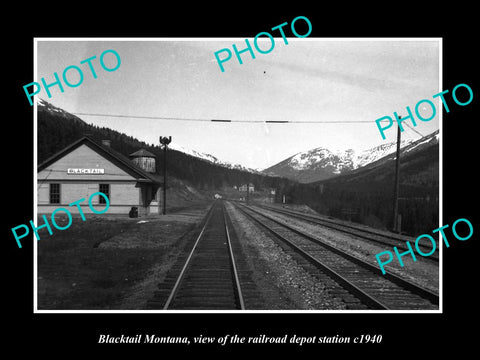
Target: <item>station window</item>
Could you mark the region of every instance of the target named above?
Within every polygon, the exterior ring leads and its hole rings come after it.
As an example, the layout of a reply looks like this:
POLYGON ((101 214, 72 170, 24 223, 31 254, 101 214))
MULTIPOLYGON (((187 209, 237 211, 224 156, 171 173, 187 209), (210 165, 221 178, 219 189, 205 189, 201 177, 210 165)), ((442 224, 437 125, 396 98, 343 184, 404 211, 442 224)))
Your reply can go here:
POLYGON ((50 203, 53 204, 59 204, 60 202, 60 184, 56 183, 50 183, 50 203))
MULTIPOLYGON (((105 194, 109 200, 109 201, 111 200, 110 195, 110 185, 108 184, 99 184, 99 191, 105 194)), ((99 195, 99 203, 102 204, 106 204, 106 201, 104 197, 99 195)))

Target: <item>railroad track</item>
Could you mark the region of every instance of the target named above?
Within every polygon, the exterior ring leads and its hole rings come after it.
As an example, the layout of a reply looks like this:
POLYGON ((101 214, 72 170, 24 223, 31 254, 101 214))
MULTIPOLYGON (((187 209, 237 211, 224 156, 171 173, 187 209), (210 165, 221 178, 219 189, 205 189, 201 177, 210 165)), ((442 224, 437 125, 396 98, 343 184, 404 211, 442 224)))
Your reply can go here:
MULTIPOLYGON (((321 218, 317 216, 297 212, 290 210, 280 209, 263 205, 255 205, 260 208, 281 214, 287 215, 295 218, 332 229, 338 231, 349 234, 375 244, 378 245, 385 246, 390 250, 394 245, 400 250, 406 251, 409 250, 405 245, 406 239, 400 235, 392 234, 386 234, 378 231, 366 229, 353 225, 345 224, 338 221, 321 218)), ((431 245, 418 244, 423 253, 430 253, 432 249, 431 245)), ((439 260, 438 251, 436 251, 431 256, 424 258, 437 263, 439 260)), ((438 241, 436 244, 437 250, 438 248, 438 241)), ((412 244, 416 241, 413 239, 412 244)))
POLYGON ((233 228, 222 200, 216 200, 203 220, 203 226, 195 241, 191 250, 182 257, 179 262, 180 271, 172 271, 159 286, 160 290, 156 292, 154 298, 146 305, 150 308, 175 309, 224 310, 244 310, 245 306, 239 272, 237 270, 237 261, 234 251, 239 245, 232 245, 232 234, 233 228))
POLYGON ((365 308, 383 310, 411 310, 415 309, 428 310, 438 309, 439 299, 438 295, 428 290, 390 273, 383 276, 379 268, 328 244, 320 239, 295 229, 280 221, 244 205, 234 204, 241 212, 271 234, 273 239, 279 240, 285 249, 289 249, 320 271, 324 276, 325 274, 337 284, 336 288, 329 290, 333 293, 342 295, 338 288, 344 289, 349 295, 350 308, 365 308), (351 301, 352 295, 356 300, 351 301))

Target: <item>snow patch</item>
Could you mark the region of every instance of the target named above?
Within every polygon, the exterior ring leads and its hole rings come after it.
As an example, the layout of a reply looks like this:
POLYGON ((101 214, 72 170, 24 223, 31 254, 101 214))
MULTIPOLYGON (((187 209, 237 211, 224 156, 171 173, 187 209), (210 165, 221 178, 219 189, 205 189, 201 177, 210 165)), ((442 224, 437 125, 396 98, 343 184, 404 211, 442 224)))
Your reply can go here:
POLYGON ((260 173, 257 169, 247 168, 239 164, 234 164, 224 161, 220 160, 214 156, 209 154, 190 149, 178 144, 172 143, 169 147, 173 149, 194 157, 199 158, 217 165, 232 169, 234 169, 251 172, 256 173, 260 173))
MULTIPOLYGON (((396 152, 396 141, 395 141, 357 152, 352 149, 331 151, 325 148, 321 147, 296 154, 288 160, 288 165, 294 170, 300 171, 303 170, 312 170, 329 167, 332 168, 333 174, 339 174, 343 171, 348 170, 353 170, 367 165, 396 152)), ((401 148, 403 152, 408 152, 430 142, 438 142, 439 137, 438 131, 417 140, 410 139, 401 141, 401 148)))

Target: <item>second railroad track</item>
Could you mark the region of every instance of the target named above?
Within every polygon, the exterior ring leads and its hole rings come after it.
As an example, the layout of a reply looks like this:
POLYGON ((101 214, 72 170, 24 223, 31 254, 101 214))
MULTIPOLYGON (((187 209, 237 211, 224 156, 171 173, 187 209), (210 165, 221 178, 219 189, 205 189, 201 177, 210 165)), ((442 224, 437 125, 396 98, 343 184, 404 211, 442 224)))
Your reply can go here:
POLYGON ((344 289, 350 294, 347 298, 355 297, 357 301, 351 301, 353 308, 365 306, 370 309, 383 310, 431 310, 438 309, 439 299, 438 295, 393 274, 388 273, 383 276, 378 268, 338 248, 332 246, 318 238, 305 233, 289 226, 283 221, 278 220, 250 207, 234 204, 241 212, 269 233, 273 239, 279 240, 288 249, 299 256, 338 284, 333 290, 344 289))

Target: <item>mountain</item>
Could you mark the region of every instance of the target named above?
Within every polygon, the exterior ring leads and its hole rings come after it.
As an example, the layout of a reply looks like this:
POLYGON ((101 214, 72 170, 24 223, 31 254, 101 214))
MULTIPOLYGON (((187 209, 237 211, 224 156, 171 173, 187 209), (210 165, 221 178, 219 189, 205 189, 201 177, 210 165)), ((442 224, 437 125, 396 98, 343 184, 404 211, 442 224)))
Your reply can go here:
MULTIPOLYGON (((396 149, 396 142, 389 142, 357 153, 352 149, 334 152, 322 147, 320 147, 304 152, 298 153, 264 170, 263 173, 267 175, 284 177, 304 183, 309 183, 327 179, 340 175, 346 174, 360 168, 385 161, 394 160, 396 149)), ((401 141, 401 152, 406 153, 418 151, 426 146, 438 143, 438 129, 437 131, 416 141, 408 140, 401 141)))
POLYGON ((211 162, 212 163, 219 163, 219 161, 215 156, 197 151, 195 150, 189 149, 177 144, 172 142, 169 146, 169 148, 200 159, 211 162))
POLYGON ((245 167, 239 164, 234 164, 224 161, 220 160, 216 157, 210 154, 209 154, 186 148, 180 145, 171 143, 172 144, 168 146, 175 150, 183 153, 197 158, 226 168, 233 169, 255 173, 261 174, 263 173, 255 169, 245 167))
MULTIPOLYGON (((362 157, 357 161, 376 159, 368 164, 327 179, 309 183, 297 183, 283 190, 288 203, 296 203, 305 204, 320 213, 333 217, 350 220, 383 229, 392 228, 392 213, 393 193, 396 169, 395 154, 386 143, 384 147, 376 147, 377 152, 372 151, 368 157, 362 157), (377 159, 376 155, 388 153, 377 159)), ((438 224, 440 189, 439 135, 437 131, 418 140, 409 142, 402 150, 400 158, 398 212, 401 217, 401 226, 402 232, 412 235, 427 232, 438 224)))
POLYGON ((55 106, 43 99, 39 98, 37 102, 37 111, 40 113, 46 113, 50 115, 50 116, 54 116, 63 118, 79 123, 86 124, 83 120, 76 116, 66 111, 55 106))
MULTIPOLYGON (((438 130, 411 143, 401 149, 400 160, 400 184, 406 186, 415 187, 423 192, 433 190, 438 196, 439 176, 439 135, 438 130)), ((395 151, 383 157, 351 171, 333 178, 326 179, 312 184, 313 186, 317 183, 330 184, 337 183, 338 185, 343 184, 350 186, 353 184, 367 183, 371 184, 376 183, 385 183, 390 184, 394 182, 395 162, 395 151)))
MULTIPOLYGON (((37 164, 41 163, 54 154, 78 139, 86 135, 99 142, 106 139, 110 139, 112 148, 126 156, 142 148, 156 155, 156 173, 162 173, 163 165, 163 151, 159 145, 150 145, 133 137, 109 128, 92 125, 62 109, 56 107, 44 100, 38 101, 37 112, 37 164)), ((247 182, 253 183, 256 189, 275 188, 287 185, 289 180, 281 178, 267 176, 261 173, 248 171, 242 168, 238 168, 234 165, 224 165, 214 157, 202 155, 196 151, 196 156, 187 154, 183 152, 172 149, 167 154, 168 170, 169 176, 184 182, 197 190, 216 191, 223 189, 229 189, 247 182)))

